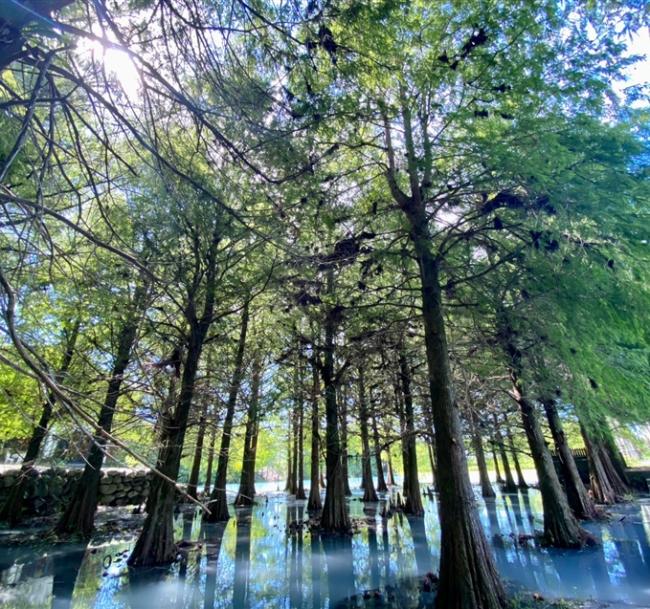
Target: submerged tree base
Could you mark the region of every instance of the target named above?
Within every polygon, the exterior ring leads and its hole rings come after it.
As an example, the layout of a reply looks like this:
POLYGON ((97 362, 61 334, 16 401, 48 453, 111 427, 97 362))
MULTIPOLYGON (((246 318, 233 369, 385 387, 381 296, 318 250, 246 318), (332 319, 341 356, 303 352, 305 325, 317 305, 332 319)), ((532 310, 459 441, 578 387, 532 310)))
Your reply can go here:
MULTIPOLYGON (((123 594, 113 578, 128 577, 132 608, 167 607, 170 596, 205 577, 217 588, 205 585, 206 607, 216 590, 234 585, 242 597, 246 581, 263 583, 249 588, 250 606, 272 606, 277 598, 294 599, 294 606, 325 607, 382 607, 394 609, 418 609, 450 607, 440 596, 435 575, 424 578, 427 573, 435 574, 439 539, 426 528, 423 519, 408 517, 394 509, 387 516, 386 501, 377 506, 363 505, 359 494, 347 506, 354 516, 346 533, 323 532, 318 518, 311 518, 303 504, 274 493, 267 502, 262 494, 257 507, 237 510, 236 522, 209 524, 194 504, 179 504, 173 512, 175 538, 169 562, 132 560, 136 568, 127 568, 127 560, 133 546, 134 535, 142 528, 144 516, 137 508, 100 509, 92 542, 84 546, 83 564, 75 565, 73 558, 80 547, 78 543, 63 543, 48 534, 53 517, 30 519, 19 531, 3 531, 0 553, 9 558, 1 575, 13 574, 16 565, 26 565, 15 581, 21 585, 0 587, 10 600, 9 606, 19 606, 24 584, 40 590, 43 575, 68 573, 69 595, 78 587, 86 591, 96 588, 105 605, 113 593, 123 594), (252 541, 266 550, 257 553, 250 545, 252 530, 258 531, 252 541), (302 573, 302 600, 297 595, 298 573, 302 573), (43 563, 43 550, 57 559, 43 563), (236 573, 229 571, 230 560, 237 562, 236 573)), ((638 583, 649 542, 646 531, 635 526, 642 517, 649 500, 641 499, 633 513, 627 505, 612 513, 610 523, 603 523, 603 536, 624 549, 631 534, 638 537, 641 553, 622 553, 609 561, 601 550, 554 552, 544 568, 551 576, 532 579, 530 568, 536 557, 547 556, 541 526, 541 495, 532 489, 530 502, 522 497, 501 497, 487 506, 488 522, 481 523, 491 532, 491 544, 502 572, 512 583, 504 588, 502 609, 569 609, 598 608, 602 605, 577 602, 554 604, 549 598, 593 596, 598 599, 625 598, 639 606, 650 606, 650 592, 638 583), (612 579, 610 587, 593 588, 592 572, 612 579), (507 562, 509 556, 527 556, 531 560, 507 562)), ((195 604, 203 606, 203 587, 198 587, 195 604)), ((54 594, 64 596, 58 587, 54 594)))
POLYGON ((287 533, 290 534, 307 530, 313 535, 326 538, 330 537, 351 536, 358 533, 367 528, 374 522, 374 518, 370 520, 366 518, 350 518, 348 527, 344 529, 343 528, 333 531, 328 529, 323 526, 319 515, 312 515, 305 519, 293 520, 287 524, 287 533))
POLYGON ((225 490, 219 489, 215 489, 208 505, 210 513, 205 515, 206 522, 216 523, 221 522, 227 522, 230 518, 230 513, 229 513, 227 496, 225 490))

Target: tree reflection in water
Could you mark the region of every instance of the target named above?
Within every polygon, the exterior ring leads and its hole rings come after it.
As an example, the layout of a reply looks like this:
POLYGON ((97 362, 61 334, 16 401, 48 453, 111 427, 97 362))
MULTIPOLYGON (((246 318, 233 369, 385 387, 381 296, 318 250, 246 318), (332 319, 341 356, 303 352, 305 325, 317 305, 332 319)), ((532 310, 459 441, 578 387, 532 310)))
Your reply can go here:
MULTIPOLYGON (((418 605, 418 587, 413 585, 414 577, 437 569, 439 548, 435 498, 427 500, 425 518, 406 518, 398 513, 386 518, 384 501, 370 505, 351 500, 351 516, 365 519, 365 525, 353 537, 319 535, 307 528, 304 502, 287 502, 284 497, 275 497, 252 508, 238 508, 229 523, 203 524, 200 511, 184 511, 177 517, 177 537, 183 536, 178 561, 165 569, 129 570, 124 563, 133 542, 131 538, 114 538, 107 543, 97 539, 87 547, 76 544, 0 546, 0 600, 7 607, 61 609, 149 609, 249 609, 260 606, 282 606, 294 609, 317 609, 345 604, 348 598, 360 595, 373 596, 376 590, 410 608, 418 605)), ((502 495, 485 503, 478 497, 482 521, 494 549, 499 570, 516 587, 549 597, 586 598, 650 605, 650 544, 650 500, 618 506, 610 521, 585 525, 603 544, 583 551, 563 551, 541 547, 529 536, 541 527, 541 501, 536 490, 502 495)))

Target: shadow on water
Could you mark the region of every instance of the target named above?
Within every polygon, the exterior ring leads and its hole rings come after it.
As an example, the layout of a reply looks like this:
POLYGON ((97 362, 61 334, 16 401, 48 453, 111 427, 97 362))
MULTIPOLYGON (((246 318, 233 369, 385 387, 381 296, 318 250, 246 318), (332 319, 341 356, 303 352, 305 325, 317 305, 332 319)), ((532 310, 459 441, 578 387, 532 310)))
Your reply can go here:
MULTIPOLYGON (((425 518, 410 518, 401 514, 385 515, 386 500, 364 506, 355 496, 350 502, 351 515, 366 522, 353 537, 319 535, 309 530, 304 502, 287 501, 284 496, 272 496, 252 508, 238 508, 229 523, 203 524, 200 513, 192 510, 179 512, 175 524, 179 547, 178 560, 168 568, 129 570, 125 562, 134 540, 129 532, 106 541, 99 538, 87 546, 76 544, 3 545, 0 537, 0 605, 20 609, 230 609, 278 606, 300 609, 355 606, 359 598, 386 599, 396 606, 411 608, 421 605, 423 592, 415 577, 437 570, 439 555, 439 533, 436 497, 427 497, 425 518)), ((533 490, 499 495, 488 501, 477 498, 481 521, 494 550, 498 569, 515 588, 552 597, 630 603, 634 606, 650 606, 650 499, 645 499, 613 508, 611 521, 584 525, 603 543, 582 551, 565 551, 540 547, 533 535, 543 527, 540 494, 533 490)))
POLYGON ((249 599, 248 595, 249 589, 250 563, 251 531, 251 527, 252 509, 238 509, 236 517, 236 532, 235 555, 233 589, 233 598, 232 603, 234 609, 248 609, 249 605, 249 599))
POLYGON ((203 609, 209 609, 214 607, 217 588, 218 572, 218 562, 226 526, 224 523, 208 524, 202 531, 202 538, 204 542, 205 552, 205 566, 204 570, 205 578, 205 583, 203 599, 203 609))
POLYGON ((86 546, 82 546, 65 553, 65 557, 59 560, 55 560, 53 565, 52 592, 52 609, 71 609, 72 598, 77 578, 85 556, 86 550, 86 546))

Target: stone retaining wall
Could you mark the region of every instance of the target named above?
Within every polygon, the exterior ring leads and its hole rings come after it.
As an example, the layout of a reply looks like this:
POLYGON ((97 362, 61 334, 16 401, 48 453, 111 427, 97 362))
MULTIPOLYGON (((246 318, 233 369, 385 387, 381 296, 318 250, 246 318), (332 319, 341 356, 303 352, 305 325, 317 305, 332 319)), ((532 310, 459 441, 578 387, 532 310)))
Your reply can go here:
MULTIPOLYGON (((30 515, 47 515, 62 510, 70 498, 76 483, 82 475, 82 469, 49 468, 32 470, 29 476, 26 492, 25 512, 30 515)), ((99 501, 100 505, 114 506, 135 505, 143 503, 146 499, 152 474, 145 470, 106 469, 102 471, 99 501)), ((0 473, 0 503, 4 502, 5 497, 20 473, 18 467, 14 470, 8 470, 0 473)))

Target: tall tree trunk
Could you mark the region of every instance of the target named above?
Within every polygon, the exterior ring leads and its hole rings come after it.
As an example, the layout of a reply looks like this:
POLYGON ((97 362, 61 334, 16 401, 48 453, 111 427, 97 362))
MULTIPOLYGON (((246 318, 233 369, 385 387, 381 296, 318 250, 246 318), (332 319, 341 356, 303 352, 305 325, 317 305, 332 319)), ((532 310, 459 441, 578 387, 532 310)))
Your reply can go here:
MULTIPOLYGON (((173 426, 172 417, 178 402, 179 394, 177 390, 180 380, 177 376, 177 372, 169 375, 167 393, 164 398, 154 426, 155 434, 155 441, 159 447, 156 464, 156 468, 159 472, 164 465, 165 459, 167 455, 167 446, 169 442, 169 431, 173 426)), ((148 513, 150 509, 150 503, 156 500, 154 493, 148 492, 145 507, 145 512, 148 513)))
POLYGON ((90 537, 94 528, 94 520, 99 497, 99 488, 106 441, 105 434, 111 432, 113 420, 123 381, 123 375, 129 363, 133 346, 135 342, 141 316, 144 309, 148 292, 148 283, 139 284, 135 290, 129 313, 119 331, 117 349, 106 394, 98 418, 98 428, 93 435, 92 442, 82 475, 76 485, 70 501, 55 528, 55 532, 61 536, 75 534, 85 538, 90 537))
POLYGON ((312 383, 311 402, 312 406, 311 419, 311 442, 310 465, 310 491, 307 506, 307 510, 310 512, 320 511, 322 507, 319 484, 320 449, 319 432, 319 419, 318 402, 320 391, 320 382, 317 365, 314 359, 311 363, 312 375, 312 383))
POLYGON ((607 421, 605 419, 602 423, 602 441, 603 447, 607 452, 614 467, 620 479, 627 488, 627 493, 631 492, 630 485, 630 481, 627 472, 627 464, 616 442, 613 434, 607 421))
POLYGON ((439 585, 436 603, 438 607, 448 609, 495 609, 505 607, 506 596, 489 547, 478 517, 466 461, 460 417, 453 390, 439 278, 439 261, 431 252, 431 237, 428 230, 424 205, 413 205, 412 201, 404 208, 411 225, 410 237, 413 243, 419 266, 429 387, 432 404, 433 421, 436 432, 436 451, 438 471, 439 512, 441 535, 441 547, 439 585))
POLYGON ((596 415, 594 419, 595 425, 591 434, 593 440, 597 441, 598 446, 601 453, 600 457, 603 465, 608 472, 610 478, 610 482, 618 496, 622 498, 623 496, 631 493, 630 485, 626 470, 626 463, 616 443, 609 424, 605 416, 600 415, 596 415))
POLYGON ((207 405, 207 400, 206 400, 203 407, 198 424, 197 439, 196 438, 195 451, 192 466, 188 483, 187 490, 188 495, 196 499, 197 497, 197 488, 199 479, 202 457, 206 423, 207 405))
POLYGON ((403 393, 401 385, 401 380, 398 374, 395 385, 396 405, 396 412, 399 420, 400 430, 400 445, 402 460, 403 477, 402 484, 402 492, 405 497, 408 492, 409 477, 408 470, 408 464, 409 456, 408 452, 407 431, 403 393))
POLYGON ((422 298, 430 392, 436 433, 436 446, 441 537, 440 578, 436 606, 447 609, 493 609, 505 607, 506 597, 489 547, 478 518, 469 477, 458 409, 453 393, 438 274, 438 262, 430 256, 425 216, 423 212, 419 221, 413 224, 413 239, 416 246, 422 286, 422 298))
MULTIPOLYGON (((430 393, 434 428, 436 433, 436 451, 438 471, 439 511, 441 535, 440 577, 436 603, 439 608, 450 609, 500 609, 506 606, 506 596, 478 517, 468 473, 460 417, 453 391, 439 276, 440 259, 432 250, 434 241, 428 227, 427 204, 423 197, 425 190, 420 184, 418 162, 414 141, 409 100, 401 93, 401 110, 410 194, 401 191, 396 174, 397 170, 392 142, 390 122, 386 115, 384 121, 388 162, 387 180, 392 195, 409 223, 409 235, 418 262, 430 393)), ((424 183, 431 169, 430 164, 425 168, 424 183)), ((430 148, 425 127, 424 135, 425 145, 430 148)))
MULTIPOLYGON (((132 566, 148 566, 168 563, 173 561, 176 555, 176 546, 174 542, 173 515, 176 495, 174 486, 156 477, 152 480, 147 501, 147 516, 133 551, 127 562, 132 566)), ((195 376, 198 360, 193 365, 192 360, 197 359, 197 345, 194 339, 187 355, 176 409, 165 422, 157 464, 158 470, 173 480, 177 479, 182 453, 183 432, 182 428, 187 426, 187 419, 182 420, 186 407, 188 417, 190 405, 186 403, 183 407, 179 408, 182 399, 190 400, 188 389, 194 389, 191 382, 192 368, 195 376)))
POLYGON ((619 467, 615 464, 616 457, 613 455, 611 447, 609 447, 606 440, 601 438, 598 442, 601 453, 601 459, 608 472, 608 476, 613 483, 617 493, 619 495, 625 500, 625 496, 632 494, 631 490, 619 473, 619 467))
POLYGON ((496 451, 496 442, 493 435, 490 439, 490 445, 494 467, 495 467, 496 479, 497 484, 501 485, 505 483, 505 481, 502 477, 496 451))
POLYGON ((432 479, 432 483, 435 488, 436 484, 436 468, 434 451, 433 447, 431 443, 427 442, 426 447, 427 445, 427 450, 430 464, 432 479))
MULTIPOLYGON (((160 450, 158 459, 159 470, 171 480, 176 481, 179 473, 186 431, 193 400, 196 377, 205 340, 213 320, 216 292, 216 259, 219 237, 215 228, 205 262, 205 291, 203 307, 200 317, 197 317, 194 296, 190 296, 186 312, 186 318, 189 324, 189 334, 187 342, 187 352, 183 369, 177 405, 166 426, 165 441, 160 450)), ((147 516, 128 563, 132 567, 149 566, 168 563, 174 560, 177 550, 174 539, 173 515, 176 496, 176 489, 174 485, 159 477, 155 477, 151 483, 147 505, 148 509, 147 516)))
POLYGON ((304 486, 304 405, 301 397, 298 415, 298 486, 296 494, 296 499, 301 500, 307 499, 304 486))
POLYGON ((208 455, 207 467, 206 472, 206 478, 204 488, 204 494, 207 495, 210 493, 212 477, 212 473, 215 449, 217 421, 215 420, 211 429, 210 436, 208 455))
POLYGON ((534 404, 525 395, 521 379, 522 363, 522 354, 515 342, 513 329, 508 318, 507 310, 500 306, 496 313, 498 335, 508 361, 508 371, 512 387, 511 395, 519 407, 521 418, 535 466, 544 510, 544 538, 548 545, 571 548, 582 547, 586 542, 593 543, 593 537, 580 527, 568 504, 567 498, 561 485, 549 451, 545 441, 534 404))
POLYGON ((498 418, 496 414, 493 414, 494 431, 505 475, 505 483, 503 489, 506 492, 517 492, 517 485, 514 480, 512 474, 507 456, 498 418))
MULTIPOLYGON (((395 477, 393 468, 391 450, 391 446, 389 445, 386 450, 387 456, 387 486, 392 487, 396 485, 395 477)), ((389 432, 388 424, 386 420, 384 432, 387 436, 389 432)))
POLYGON ((589 430, 580 418, 580 427, 587 452, 590 477, 590 487, 596 502, 604 504, 613 504, 625 500, 625 495, 630 491, 618 475, 599 439, 597 434, 589 430))
MULTIPOLYGON (((351 525, 345 498, 344 473, 342 462, 342 453, 339 435, 338 407, 337 403, 336 386, 337 381, 334 365, 335 347, 334 343, 337 323, 337 312, 335 306, 328 311, 325 320, 325 343, 323 351, 323 363, 321 371, 325 395, 326 425, 326 466, 327 484, 324 505, 321 520, 321 527, 326 531, 337 532, 349 532, 351 525)), ((329 268, 327 276, 327 292, 332 295, 334 291, 334 281, 333 268, 329 268)))
POLYGON ((489 479, 486 460, 478 424, 478 418, 474 410, 470 406, 469 420, 473 446, 479 471, 481 489, 483 498, 493 498, 496 496, 489 479))
POLYGON ((405 352, 404 345, 400 345, 399 355, 399 369, 404 405, 405 435, 403 439, 405 446, 404 476, 406 481, 404 487, 405 503, 404 510, 408 515, 419 516, 424 514, 419 485, 416 446, 414 412, 411 387, 411 371, 405 352))
POLYGON ((340 409, 341 440, 342 470, 344 491, 346 496, 351 496, 352 492, 349 483, 349 466, 348 443, 348 405, 347 392, 342 388, 340 391, 340 409))
POLYGON ((256 421, 253 432, 251 446, 251 459, 253 464, 251 477, 253 486, 254 488, 255 472, 255 468, 257 449, 259 437, 259 425, 260 419, 259 414, 256 421))
POLYGON ((247 300, 242 313, 242 318, 233 374, 231 382, 222 433, 221 444, 218 458, 217 471, 209 505, 210 512, 205 519, 209 522, 227 521, 230 517, 228 506, 226 490, 229 454, 236 403, 244 371, 244 358, 249 319, 249 304, 247 300))
POLYGON ((427 439, 427 445, 432 477, 432 483, 434 487, 437 486, 436 475, 437 466, 435 456, 435 432, 433 422, 433 418, 429 402, 429 408, 423 405, 423 412, 425 419, 427 430, 430 435, 429 439, 427 439))
POLYGON ((292 464, 292 475, 291 488, 292 486, 291 494, 297 497, 298 489, 298 450, 299 446, 298 429, 299 426, 298 421, 298 415, 297 410, 294 409, 291 416, 293 428, 293 441, 292 464))
POLYGON ((294 479, 293 468, 293 444, 292 440, 293 426, 293 419, 290 414, 288 417, 287 444, 287 478, 285 487, 285 491, 290 495, 295 494, 295 489, 293 483, 294 479))
POLYGON ((543 504, 544 516, 544 536, 546 544, 558 547, 566 547, 571 548, 582 547, 590 537, 579 525, 569 507, 567 499, 561 486, 549 451, 546 445, 533 403, 524 397, 518 375, 512 369, 510 373, 513 384, 512 392, 519 406, 523 425, 528 441, 536 470, 543 504))
POLYGON ((573 455, 568 444, 557 409, 556 403, 554 399, 546 397, 542 401, 559 458, 561 466, 563 479, 569 505, 577 518, 585 520, 591 520, 597 518, 597 511, 582 482, 573 455))
POLYGON ((373 434, 375 458, 375 462, 377 473, 377 492, 387 492, 388 489, 384 475, 381 454, 381 447, 377 421, 375 413, 373 412, 371 421, 373 434))
POLYGON ((255 467, 259 416, 258 412, 262 367, 260 359, 257 355, 253 361, 251 379, 251 392, 245 432, 243 461, 242 466, 239 490, 234 505, 238 507, 254 505, 255 489, 255 467))
POLYGON ((510 427, 506 424, 506 433, 508 441, 508 445, 511 453, 515 469, 517 476, 517 484, 520 489, 524 490, 530 488, 525 480, 518 456, 513 437, 510 427))
POLYGON ((365 386, 365 376, 363 367, 361 365, 358 369, 359 412, 359 420, 361 436, 362 450, 362 487, 364 492, 362 501, 367 502, 377 502, 378 498, 376 493, 372 476, 370 448, 368 425, 368 417, 365 386))
POLYGON ((601 460, 600 451, 596 443, 586 429, 581 420, 580 427, 587 453, 589 466, 590 484, 590 488, 596 502, 602 504, 613 504, 620 500, 616 495, 610 481, 604 466, 601 460))
MULTIPOLYGON (((11 526, 15 526, 23 520, 23 510, 26 488, 30 475, 34 468, 35 461, 40 453, 40 448, 48 430, 56 400, 54 393, 49 392, 43 405, 40 417, 37 425, 32 432, 18 477, 10 489, 0 512, 0 520, 8 522, 11 526)), ((72 361, 81 325, 81 321, 78 317, 66 337, 65 350, 58 371, 55 376, 56 383, 60 383, 65 379, 72 361)))
POLYGON ((294 460, 293 464, 294 482, 294 492, 296 500, 302 500, 306 499, 304 487, 304 416, 303 393, 303 377, 302 354, 299 348, 295 369, 295 377, 294 396, 295 400, 294 421, 294 460))

